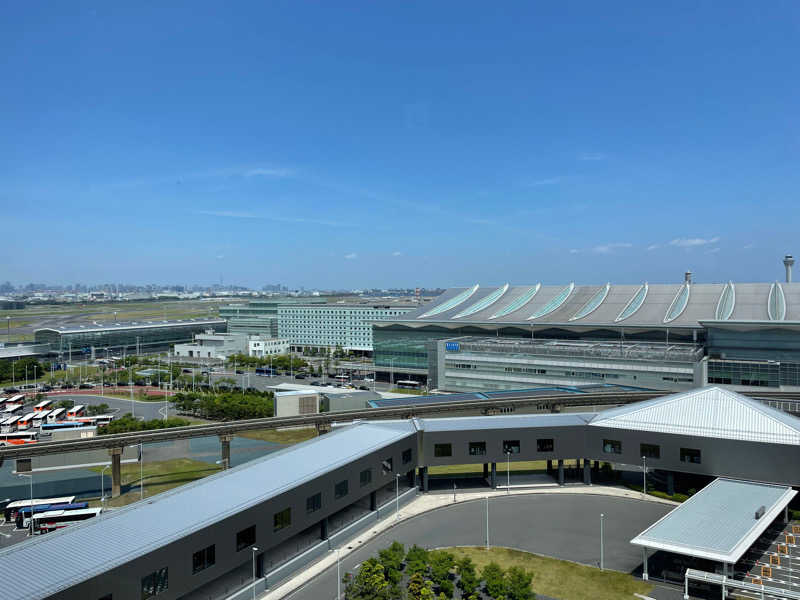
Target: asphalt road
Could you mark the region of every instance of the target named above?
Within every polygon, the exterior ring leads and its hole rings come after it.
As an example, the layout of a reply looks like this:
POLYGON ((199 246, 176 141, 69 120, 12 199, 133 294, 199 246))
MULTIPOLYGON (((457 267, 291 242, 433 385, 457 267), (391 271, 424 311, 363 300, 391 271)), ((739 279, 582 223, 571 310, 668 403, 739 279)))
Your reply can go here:
MULTIPOLYGON (((535 494, 493 498, 489 505, 490 543, 595 566, 599 563, 600 533, 599 523, 600 513, 604 513, 605 566, 610 569, 632 573, 642 562, 641 550, 628 543, 632 538, 671 510, 669 505, 652 502, 605 496, 535 494)), ((408 546, 415 544, 429 548, 485 544, 485 501, 475 501, 441 508, 403 522, 377 536, 342 560, 341 572, 353 572, 356 566, 396 540, 408 546)), ((296 600, 334 599, 336 591, 336 565, 285 598, 296 600)))
MULTIPOLYGON (((323 378, 315 376, 310 376, 305 379, 295 379, 289 376, 279 376, 273 377, 257 376, 251 372, 248 379, 247 375, 236 374, 232 371, 225 372, 215 372, 211 374, 211 378, 212 382, 223 378, 232 379, 241 387, 243 378, 245 387, 253 387, 261 391, 269 389, 282 383, 287 383, 312 387, 311 383, 315 381, 322 382, 323 378)), ((378 392, 385 392, 390 390, 391 386, 385 382, 377 382, 375 388, 378 392)), ((361 381, 354 381, 355 386, 363 385, 368 387, 370 391, 373 389, 373 384, 361 381)), ((326 385, 332 385, 330 378, 326 376, 325 381, 326 385)), ((200 376, 198 375, 195 381, 200 382, 200 376)), ((203 381, 207 381, 207 376, 203 376, 203 381)))
MULTIPOLYGON (((121 416, 127 413, 133 412, 137 418, 142 418, 146 420, 157 419, 163 419, 164 415, 165 406, 163 401, 155 402, 148 402, 137 400, 132 401, 113 397, 93 395, 69 394, 65 394, 50 397, 55 403, 61 400, 72 400, 75 404, 94 405, 105 403, 110 407, 109 413, 121 416)), ((175 413, 170 406, 169 415, 173 417, 175 413)))

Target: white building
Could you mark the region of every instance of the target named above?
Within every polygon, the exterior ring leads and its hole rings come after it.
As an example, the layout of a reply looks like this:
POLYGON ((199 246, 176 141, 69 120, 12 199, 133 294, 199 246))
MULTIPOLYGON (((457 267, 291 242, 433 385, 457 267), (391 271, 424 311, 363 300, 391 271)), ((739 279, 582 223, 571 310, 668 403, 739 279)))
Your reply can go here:
POLYGON ((290 390, 292 391, 275 392, 275 416, 280 417, 292 416, 319 413, 320 403, 320 394, 314 390, 290 390))
POLYGON ((372 322, 396 319, 419 307, 406 305, 336 304, 310 304, 306 305, 277 305, 279 338, 289 338, 292 346, 299 348, 308 347, 334 348, 338 346, 345 350, 371 352, 373 348, 372 337, 372 322))
POLYGON ((237 354, 244 354, 248 352, 248 338, 247 334, 227 333, 216 333, 208 332, 203 334, 196 334, 193 343, 183 344, 175 344, 174 349, 174 355, 192 358, 225 359, 230 355, 237 354))
POLYGON ((267 357, 272 355, 287 354, 289 351, 290 343, 290 339, 273 338, 258 336, 250 336, 248 343, 248 354, 252 357, 267 357))

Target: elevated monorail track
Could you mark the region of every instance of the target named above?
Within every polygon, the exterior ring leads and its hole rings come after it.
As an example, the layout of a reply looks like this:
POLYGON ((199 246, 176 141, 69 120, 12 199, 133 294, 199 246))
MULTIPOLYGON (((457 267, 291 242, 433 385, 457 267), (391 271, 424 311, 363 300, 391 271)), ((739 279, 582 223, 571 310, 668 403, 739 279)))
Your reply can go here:
MULTIPOLYGON (((47 442, 0 448, 0 465, 4 459, 24 459, 51 454, 102 449, 115 449, 141 444, 213 436, 229 437, 245 431, 305 426, 327 430, 335 423, 344 423, 356 420, 405 419, 416 417, 433 417, 445 414, 489 414, 510 413, 522 409, 553 412, 568 408, 595 407, 626 404, 664 396, 666 392, 652 391, 634 391, 630 392, 604 392, 580 394, 556 394, 507 399, 476 400, 352 410, 285 417, 275 417, 235 421, 148 431, 115 434, 82 439, 47 442)), ((800 400, 800 392, 759 392, 756 397, 767 400, 800 400)))

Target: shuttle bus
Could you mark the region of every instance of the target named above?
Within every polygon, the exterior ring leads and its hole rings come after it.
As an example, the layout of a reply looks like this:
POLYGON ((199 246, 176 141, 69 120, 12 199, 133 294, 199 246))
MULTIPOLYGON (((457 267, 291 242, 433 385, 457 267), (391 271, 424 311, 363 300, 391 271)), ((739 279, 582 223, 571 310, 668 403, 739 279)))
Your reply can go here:
POLYGON ((49 423, 43 423, 41 427, 41 432, 48 432, 69 429, 76 429, 91 426, 91 423, 80 420, 72 420, 68 421, 60 421, 49 423))
POLYGON ((49 413, 47 416, 47 423, 54 423, 61 420, 65 418, 66 412, 66 408, 57 408, 49 413))
POLYGON ((23 408, 23 404, 7 403, 3 412, 6 416, 10 416, 14 413, 21 412, 23 408))
POLYGON ((7 403, 10 404, 24 403, 25 395, 23 394, 18 394, 7 399, 7 403))
POLYGON ((45 410, 34 414, 33 423, 33 428, 39 428, 43 423, 47 422, 47 418, 51 411, 49 410, 45 410))
POLYGON ((106 414, 104 415, 98 415, 82 417, 72 419, 73 422, 78 422, 83 423, 87 425, 92 425, 101 426, 106 425, 115 419, 114 415, 106 414))
POLYGON ((29 430, 22 432, 0 433, 0 446, 21 445, 30 443, 34 443, 38 441, 38 432, 29 430))
POLYGON ((274 369, 270 367, 257 367, 255 370, 255 375, 266 376, 273 377, 276 373, 274 369))
POLYGON ((35 414, 31 412, 27 414, 20 418, 17 422, 17 430, 22 430, 29 429, 32 425, 35 414))
POLYGON ((98 515, 102 512, 102 508, 88 508, 80 510, 56 510, 33 515, 33 532, 42 534, 65 527, 72 523, 92 518, 98 515))
POLYGON ((18 431, 18 422, 20 418, 19 416, 10 416, 4 421, 0 424, 0 433, 12 433, 18 431))
POLYGON ((28 499, 15 501, 7 504, 4 510, 4 518, 7 523, 15 519, 18 511, 23 508, 33 506, 34 508, 41 505, 60 504, 66 504, 74 502, 76 496, 69 496, 67 497, 59 497, 43 499, 28 499))
POLYGON ((67 419, 73 419, 84 416, 85 412, 85 405, 76 405, 71 408, 67 409, 67 419))
POLYGON ((401 380, 396 382, 396 386, 401 389, 419 389, 420 383, 416 381, 410 380, 401 380))
MULTIPOLYGON (((69 511, 80 510, 88 508, 88 502, 77 502, 73 503, 46 504, 33 507, 33 514, 35 515, 51 511, 58 511, 56 510, 69 511)), ((15 518, 15 522, 17 529, 24 529, 29 527, 29 522, 31 511, 31 507, 24 507, 18 510, 15 518)))
POLYGON ((44 400, 36 404, 33 408, 33 412, 45 412, 43 411, 49 410, 49 406, 52 404, 52 400, 44 400))

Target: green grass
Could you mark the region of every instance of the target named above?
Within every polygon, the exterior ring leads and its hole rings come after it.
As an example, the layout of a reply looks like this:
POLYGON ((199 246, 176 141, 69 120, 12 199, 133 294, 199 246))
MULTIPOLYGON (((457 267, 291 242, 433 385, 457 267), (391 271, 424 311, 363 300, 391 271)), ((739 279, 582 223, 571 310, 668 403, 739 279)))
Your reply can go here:
POLYGON ((281 430, 271 429, 248 431, 235 434, 240 437, 290 445, 311 439, 317 436, 317 431, 315 427, 310 428, 288 429, 281 430))
MULTIPOLYGON (((429 467, 429 475, 446 474, 483 475, 482 465, 468 464, 464 465, 456 465, 429 467)), ((510 472, 542 472, 546 471, 546 461, 519 461, 510 463, 510 472)), ((506 473, 506 469, 507 463, 503 463, 497 462, 497 473, 506 473)))
MULTIPOLYGON (((681 503, 686 501, 690 496, 685 494, 677 493, 670 495, 664 492, 657 490, 648 489, 647 494, 648 495, 659 498, 681 503)), ((625 484, 625 487, 640 493, 642 492, 642 486, 633 484, 625 484)))
MULTIPOLYGON (((183 458, 147 463, 145 451, 145 461, 143 467, 144 494, 146 498, 215 473, 222 469, 219 465, 183 458)), ((140 499, 139 483, 140 479, 140 464, 125 464, 121 466, 122 486, 131 485, 136 487, 116 498, 105 501, 105 505, 111 507, 121 507, 136 501, 140 499)), ((110 490, 110 469, 106 469, 106 491, 110 490)), ((90 506, 100 506, 100 499, 89 501, 90 506)), ((92 467, 93 471, 100 473, 103 467, 92 467)))
POLYGON ((607 600, 634 599, 633 593, 647 595, 654 587, 628 574, 612 571, 601 571, 596 568, 506 548, 491 548, 487 550, 477 547, 454 547, 445 549, 452 553, 459 559, 464 556, 469 556, 479 569, 493 560, 505 569, 512 566, 519 566, 534 573, 532 585, 534 592, 563 600, 607 600))

